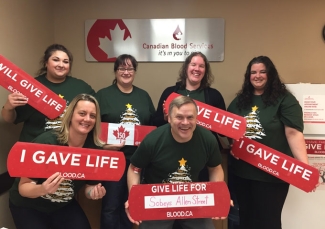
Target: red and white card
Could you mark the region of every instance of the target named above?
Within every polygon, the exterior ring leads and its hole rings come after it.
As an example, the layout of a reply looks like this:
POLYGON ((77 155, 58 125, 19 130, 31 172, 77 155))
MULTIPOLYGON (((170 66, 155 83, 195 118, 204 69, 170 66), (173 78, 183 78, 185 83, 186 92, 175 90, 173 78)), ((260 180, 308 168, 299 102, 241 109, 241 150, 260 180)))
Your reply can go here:
POLYGON ((176 219, 199 218, 227 217, 230 209, 230 196, 228 188, 225 182, 188 182, 186 183, 171 183, 151 184, 135 185, 131 188, 128 199, 130 216, 136 221, 149 220, 167 220, 176 219))
POLYGON ((318 183, 319 173, 317 169, 309 165, 299 161, 298 160, 280 152, 255 141, 245 137, 239 140, 234 142, 231 149, 233 154, 237 157, 244 161, 284 181, 301 189, 306 192, 310 192, 315 188, 318 183))
POLYGON ((134 125, 130 124, 124 124, 106 123, 102 122, 101 125, 101 130, 100 139, 106 143, 109 144, 119 144, 123 141, 125 141, 125 145, 137 146, 139 145, 146 135, 156 128, 155 126, 134 125))
POLYGON ((62 176, 68 179, 83 180, 98 180, 119 181, 124 172, 126 164, 124 154, 117 151, 113 151, 93 149, 62 146, 43 144, 20 142, 16 142, 8 154, 7 165, 8 171, 11 177, 47 178, 56 172, 60 172, 62 176))
POLYGON ((28 98, 28 104, 35 108, 37 110, 42 113, 50 119, 54 119, 64 112, 66 105, 66 101, 58 95, 49 89, 29 75, 21 69, 2 56, 0 54, 0 85, 6 89, 11 92, 16 92, 20 93, 24 95, 28 98))
MULTIPOLYGON (((245 118, 223 110, 195 100, 194 100, 197 105, 198 109, 197 124, 207 129, 237 140, 243 136, 246 130, 246 122, 245 118)), ((165 108, 164 110, 167 111, 170 104, 172 100, 181 95, 173 92, 167 99, 164 104, 165 108)))

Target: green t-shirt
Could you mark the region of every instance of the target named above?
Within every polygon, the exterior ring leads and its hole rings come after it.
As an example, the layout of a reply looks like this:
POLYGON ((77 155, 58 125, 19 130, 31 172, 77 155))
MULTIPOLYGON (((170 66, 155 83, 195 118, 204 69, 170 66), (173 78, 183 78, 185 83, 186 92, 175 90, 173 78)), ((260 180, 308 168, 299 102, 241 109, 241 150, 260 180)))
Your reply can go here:
POLYGON ((139 168, 144 168, 144 183, 163 183, 186 182, 198 182, 198 177, 199 173, 206 165, 210 167, 215 167, 221 164, 221 156, 218 144, 215 138, 211 132, 199 126, 197 126, 190 141, 183 143, 176 142, 171 133, 171 128, 170 124, 166 124, 149 133, 142 142, 130 160, 133 165, 139 168))
MULTIPOLYGON (((58 128, 61 122, 60 120, 64 113, 57 118, 53 120, 48 119, 47 117, 29 105, 22 106, 16 107, 16 111, 17 115, 15 122, 16 123, 24 122, 22 130, 18 141, 28 142, 32 141, 36 137, 42 133, 49 130, 53 129, 58 128)), ((94 95, 95 91, 85 82, 79 79, 68 76, 64 82, 60 83, 53 83, 47 80, 45 74, 37 77, 35 79, 51 90, 65 99, 68 106, 72 99, 79 94, 84 93, 94 95)))
MULTIPOLYGON (((132 124, 139 125, 150 125, 152 115, 154 114, 155 110, 154 106, 150 97, 147 92, 133 85, 133 89, 131 93, 124 93, 120 91, 116 84, 112 85, 102 89, 97 92, 96 97, 98 101, 100 107, 101 115, 101 122, 114 123, 132 124)), ((121 149, 124 153, 127 159, 133 154, 137 147, 131 146, 126 146, 121 149)))
MULTIPOLYGON (((239 110, 236 104, 239 98, 236 98, 232 101, 227 110, 232 113, 245 117, 247 123, 246 128, 245 136, 258 142, 292 157, 293 155, 289 146, 285 133, 285 126, 286 126, 296 129, 301 132, 303 132, 303 128, 302 109, 295 97, 292 94, 288 93, 286 95, 279 99, 275 105, 266 107, 263 102, 261 96, 254 95, 252 103, 250 107, 246 109, 239 110)), ((248 179, 270 182, 282 182, 281 180, 241 160, 237 160, 230 156, 230 169, 238 176, 248 179)))
MULTIPOLYGON (((52 212, 57 210, 65 206, 70 203, 73 199, 75 194, 86 184, 97 184, 99 181, 95 181, 75 180, 65 179, 60 185, 58 189, 55 193, 36 198, 30 198, 24 197, 19 194, 18 187, 20 178, 16 178, 12 187, 9 192, 9 196, 10 200, 14 205, 34 209, 43 212, 52 212)), ((53 130, 44 133, 38 136, 38 137, 32 141, 36 143, 55 145, 61 145, 57 140, 57 136, 53 130)), ((102 149, 100 147, 95 145, 93 141, 92 136, 88 135, 88 137, 83 147, 84 148, 102 149)), ((37 184, 41 184, 47 179, 42 179, 32 178, 37 184)))

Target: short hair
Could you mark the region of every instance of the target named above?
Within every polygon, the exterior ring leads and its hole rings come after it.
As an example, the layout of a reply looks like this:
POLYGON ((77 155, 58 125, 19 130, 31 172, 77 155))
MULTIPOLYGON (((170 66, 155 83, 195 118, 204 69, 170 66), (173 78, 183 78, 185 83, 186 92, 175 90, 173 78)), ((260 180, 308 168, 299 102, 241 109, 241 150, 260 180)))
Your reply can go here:
POLYGON ((77 105, 79 101, 88 101, 94 103, 96 108, 96 120, 94 128, 88 134, 88 135, 92 133, 93 137, 94 144, 98 146, 102 146, 103 142, 99 139, 99 135, 101 131, 100 125, 101 121, 99 105, 96 99, 92 96, 88 94, 79 94, 71 101, 62 119, 61 125, 57 130, 57 138, 59 142, 63 144, 67 144, 69 139, 69 129, 71 121, 75 108, 77 105))
POLYGON ((69 73, 70 73, 72 69, 73 57, 71 52, 64 46, 60 44, 53 44, 46 48, 43 56, 40 61, 41 68, 38 70, 37 75, 41 75, 47 72, 47 69, 46 64, 53 53, 57 51, 61 51, 66 53, 69 59, 69 65, 70 65, 69 69, 69 73))
MULTIPOLYGON (((118 71, 119 66, 124 65, 128 65, 128 61, 130 61, 133 67, 135 72, 137 71, 138 62, 137 61, 132 55, 127 54, 123 54, 119 56, 118 56, 116 60, 115 59, 114 68, 114 72, 116 73, 117 69, 118 71)), ((118 83, 117 82, 116 78, 114 78, 113 83, 114 84, 118 83)))
POLYGON ((169 106, 168 115, 170 115, 173 108, 176 107, 179 109, 182 106, 188 104, 193 104, 195 107, 196 112, 198 112, 198 109, 196 104, 194 100, 191 98, 190 97, 181 95, 182 96, 179 96, 172 100, 169 106))
POLYGON ((198 56, 202 57, 204 61, 205 65, 205 73, 200 83, 200 87, 198 88, 203 89, 209 87, 210 87, 214 80, 214 76, 212 73, 211 68, 209 62, 207 58, 203 53, 199 52, 193 52, 186 58, 179 72, 179 76, 177 80, 177 81, 181 83, 181 87, 184 88, 186 87, 186 80, 188 76, 187 74, 187 70, 190 63, 193 57, 198 56))

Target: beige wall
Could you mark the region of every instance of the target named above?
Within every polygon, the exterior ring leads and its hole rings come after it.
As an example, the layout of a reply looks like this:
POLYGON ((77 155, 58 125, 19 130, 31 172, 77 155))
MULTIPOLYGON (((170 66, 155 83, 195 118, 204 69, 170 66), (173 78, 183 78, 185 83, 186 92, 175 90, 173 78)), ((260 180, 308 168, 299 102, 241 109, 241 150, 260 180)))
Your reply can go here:
MULTIPOLYGON (((324 75, 325 71, 325 44, 321 37, 321 30, 325 23, 325 17, 324 12, 325 2, 316 0, 309 1, 299 0, 276 1, 258 0, 229 0, 225 1, 217 0, 169 0, 161 1, 155 0, 119 1, 99 0, 95 1, 77 0, 64 1, 58 0, 63 4, 55 4, 53 9, 56 13, 55 20, 55 41, 64 43, 73 52, 75 59, 73 74, 91 83, 96 90, 100 89, 106 84, 110 84, 113 78, 113 65, 108 63, 100 63, 86 62, 84 52, 84 23, 86 19, 134 18, 200 18, 221 17, 225 19, 225 61, 211 63, 215 79, 213 86, 221 91, 228 105, 241 85, 245 69, 248 63, 256 55, 268 55, 274 62, 283 79, 287 83, 305 82, 320 83, 325 83, 324 75)), ((163 89, 175 83, 181 63, 140 63, 135 84, 148 91, 156 105, 163 89)))
MULTIPOLYGON (((246 65, 253 57, 259 55, 267 55, 273 60, 285 83, 309 82, 314 83, 325 83, 325 43, 321 37, 321 30, 325 23, 325 1, 313 0, 308 1, 302 0, 273 1, 263 0, 195 0, 167 0, 163 1, 153 0, 122 1, 98 0, 0 0, 0 53, 27 72, 32 75, 37 71, 39 60, 45 48, 53 42, 62 43, 72 51, 75 60, 72 72, 74 76, 85 80, 97 90, 111 83, 114 76, 112 63, 89 63, 85 61, 84 48, 84 23, 86 19, 133 18, 206 18, 221 17, 225 19, 225 61, 211 63, 215 79, 213 86, 223 93, 227 106, 241 86, 246 65)), ((163 89, 175 83, 181 63, 140 63, 135 84, 148 91, 156 105, 163 89)), ((19 128, 6 124, 0 119, 0 173, 5 171, 7 153, 12 145, 16 141, 19 128)), ((7 207, 7 195, 2 195, 0 199, 0 225, 13 229, 7 207)), ((8 93, 5 89, 0 88, 0 105, 4 104, 8 93)))
MULTIPOLYGON (((51 8, 50 0, 0 0, 0 54, 14 63, 28 73, 34 75, 37 70, 39 60, 46 46, 54 41, 53 18, 53 12, 51 8)), ((7 155, 11 147, 18 137, 20 126, 16 126, 4 123, 3 119, 0 117, 0 173, 6 172, 6 161, 7 155)), ((0 196, 0 227, 7 227, 11 229, 15 228, 12 221, 8 206, 8 193, 0 196)), ((8 93, 2 86, 0 89, 0 103, 1 107, 5 103, 8 93)))

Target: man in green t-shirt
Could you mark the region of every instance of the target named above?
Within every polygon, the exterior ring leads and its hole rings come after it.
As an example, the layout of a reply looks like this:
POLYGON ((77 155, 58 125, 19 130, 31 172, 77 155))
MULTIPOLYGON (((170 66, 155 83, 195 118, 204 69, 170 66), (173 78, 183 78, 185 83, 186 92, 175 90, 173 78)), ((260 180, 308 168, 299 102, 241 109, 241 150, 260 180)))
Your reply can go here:
MULTIPOLYGON (((168 124, 161 126, 147 135, 131 158, 127 176, 129 190, 135 185, 140 183, 140 173, 141 169, 145 169, 143 175, 143 183, 151 184, 154 183, 167 183, 198 182, 198 174, 207 164, 208 168, 210 181, 224 181, 224 174, 221 165, 221 156, 218 144, 211 132, 199 126, 196 126, 197 118, 197 107, 194 101, 189 97, 183 96, 179 96, 170 103, 168 115, 168 124), (181 170, 181 175, 178 174, 181 170)), ((188 228, 214 229, 212 219, 177 219, 179 224, 188 228)), ((159 229, 165 229, 172 228, 175 220, 157 220, 155 221, 143 221, 140 225, 140 229, 152 228, 159 229)), ((138 224, 131 218, 128 213, 131 222, 138 224)), ((126 205, 128 208, 128 201, 126 205)))

